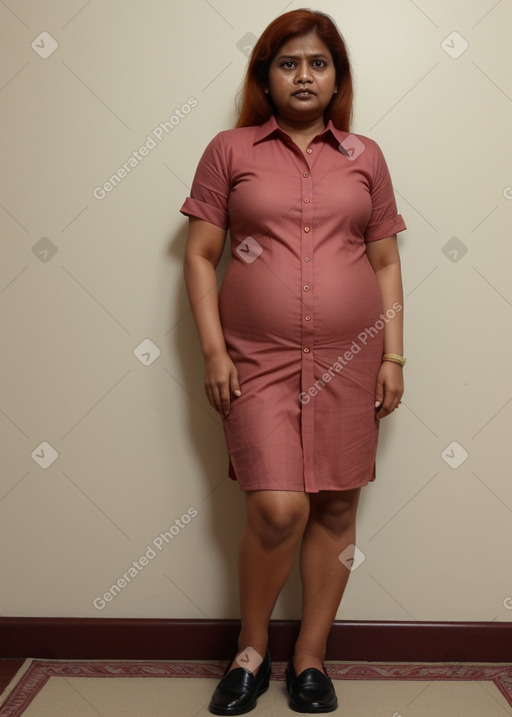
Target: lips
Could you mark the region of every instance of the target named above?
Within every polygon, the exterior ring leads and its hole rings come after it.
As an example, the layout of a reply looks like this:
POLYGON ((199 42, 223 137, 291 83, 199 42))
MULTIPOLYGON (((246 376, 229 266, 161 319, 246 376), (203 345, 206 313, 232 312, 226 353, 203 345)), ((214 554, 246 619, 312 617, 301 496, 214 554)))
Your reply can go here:
POLYGON ((315 93, 309 90, 299 90, 295 92, 294 91, 293 96, 305 97, 312 96, 316 95, 315 94, 315 93))

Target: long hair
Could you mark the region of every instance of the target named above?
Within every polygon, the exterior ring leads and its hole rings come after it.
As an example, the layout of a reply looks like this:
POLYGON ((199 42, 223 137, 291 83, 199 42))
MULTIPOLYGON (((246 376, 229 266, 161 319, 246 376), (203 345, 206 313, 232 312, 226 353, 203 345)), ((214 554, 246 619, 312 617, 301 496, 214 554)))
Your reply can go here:
POLYGON ((270 64, 284 43, 293 37, 315 31, 331 53, 336 71, 336 83, 338 90, 324 112, 324 122, 332 121, 335 127, 343 131, 350 131, 353 106, 353 85, 348 51, 343 38, 332 18, 322 12, 305 9, 298 9, 283 14, 270 23, 256 43, 250 57, 241 91, 237 99, 237 107, 239 115, 236 127, 241 127, 262 124, 275 112, 271 99, 263 90, 267 84, 270 64))

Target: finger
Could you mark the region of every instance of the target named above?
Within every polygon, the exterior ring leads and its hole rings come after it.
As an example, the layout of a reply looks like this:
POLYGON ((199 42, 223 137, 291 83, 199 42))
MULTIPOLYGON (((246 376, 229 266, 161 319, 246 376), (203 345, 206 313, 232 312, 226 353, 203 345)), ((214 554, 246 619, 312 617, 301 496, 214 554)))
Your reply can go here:
POLYGON ((393 395, 388 388, 383 382, 380 386, 382 391, 380 405, 380 409, 377 414, 378 417, 381 418, 385 417, 392 412, 393 404, 393 395))
POLYGON ((230 414, 230 393, 227 387, 224 386, 219 388, 220 402, 221 411, 226 418, 230 414))
POLYGON ((210 404, 214 410, 220 413, 222 409, 220 400, 218 392, 215 387, 207 386, 206 389, 206 393, 210 404))
POLYGON ((377 412, 376 417, 379 419, 381 419, 389 415, 390 413, 390 411, 384 406, 382 406, 380 410, 377 412))
POLYGON ((376 417, 380 419, 383 418, 389 413, 385 395, 381 400, 378 409, 376 413, 376 417))
POLYGON ((213 397, 213 394, 210 386, 206 385, 205 386, 205 392, 209 403, 215 410, 215 405, 213 397))
POLYGON ((241 395, 241 391, 237 372, 236 372, 232 374, 230 382, 231 385, 231 389, 236 396, 240 396, 241 395))
POLYGON ((399 394, 387 394, 385 398, 382 406, 380 410, 377 414, 377 417, 382 418, 393 413, 396 409, 397 410, 400 404, 399 394))

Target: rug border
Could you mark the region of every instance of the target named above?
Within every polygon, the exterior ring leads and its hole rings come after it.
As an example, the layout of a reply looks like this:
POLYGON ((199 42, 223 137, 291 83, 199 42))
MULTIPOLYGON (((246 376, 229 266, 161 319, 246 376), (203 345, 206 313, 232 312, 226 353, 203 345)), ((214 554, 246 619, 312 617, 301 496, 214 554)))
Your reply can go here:
POLYGON ((0 717, 2 712, 2 706, 7 703, 8 699, 29 669, 33 661, 33 658, 26 658, 23 663, 18 669, 4 689, 0 694, 0 717))
MULTIPOLYGON (((29 705, 37 696, 51 677, 75 677, 160 678, 221 678, 225 665, 225 661, 190 660, 186 661, 138 660, 79 660, 29 659, 21 667, 0 697, 0 717, 21 717, 29 705)), ((420 680, 465 681, 470 676, 471 680, 491 681, 512 708, 512 663, 492 663, 384 662, 367 662, 327 661, 326 666, 329 674, 333 680, 378 680, 383 679, 406 680, 420 680), (463 677, 467 671, 468 677, 463 677)), ((272 680, 284 680, 285 662, 273 663, 272 680)))

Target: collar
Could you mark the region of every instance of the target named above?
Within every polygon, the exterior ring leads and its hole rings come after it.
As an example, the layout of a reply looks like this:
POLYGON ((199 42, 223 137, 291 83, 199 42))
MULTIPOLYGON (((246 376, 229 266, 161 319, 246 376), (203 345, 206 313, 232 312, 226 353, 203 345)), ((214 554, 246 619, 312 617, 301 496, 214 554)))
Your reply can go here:
MULTIPOLYGON (((273 134, 276 133, 286 138, 290 136, 278 125, 275 115, 272 114, 264 123, 255 127, 253 145, 259 142, 273 134)), ((329 120, 324 130, 316 136, 320 137, 330 133, 339 144, 347 137, 347 132, 339 130, 333 125, 332 120, 329 120)))

